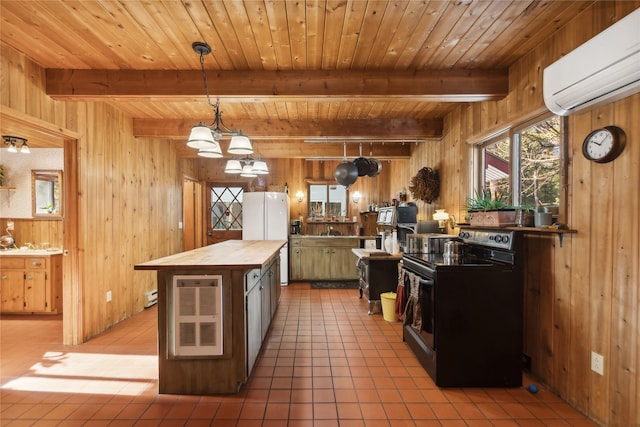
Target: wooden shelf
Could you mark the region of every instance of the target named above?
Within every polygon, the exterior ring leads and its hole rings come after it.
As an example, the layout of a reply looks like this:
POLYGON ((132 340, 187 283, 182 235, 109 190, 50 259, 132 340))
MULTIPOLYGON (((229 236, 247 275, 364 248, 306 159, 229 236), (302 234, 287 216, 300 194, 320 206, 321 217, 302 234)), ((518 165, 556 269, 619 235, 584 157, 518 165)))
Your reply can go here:
POLYGON ((13 191, 17 188, 13 186, 0 186, 0 190, 6 190, 13 191))

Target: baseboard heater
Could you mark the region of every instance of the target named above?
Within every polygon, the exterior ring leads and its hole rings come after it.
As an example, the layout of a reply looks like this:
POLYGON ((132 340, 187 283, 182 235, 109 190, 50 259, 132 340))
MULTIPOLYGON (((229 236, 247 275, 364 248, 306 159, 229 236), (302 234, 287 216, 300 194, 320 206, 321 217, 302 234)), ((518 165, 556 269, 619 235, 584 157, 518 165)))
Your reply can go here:
POLYGON ((158 299, 158 292, 157 290, 153 290, 145 293, 145 303, 144 308, 148 308, 156 304, 158 299))

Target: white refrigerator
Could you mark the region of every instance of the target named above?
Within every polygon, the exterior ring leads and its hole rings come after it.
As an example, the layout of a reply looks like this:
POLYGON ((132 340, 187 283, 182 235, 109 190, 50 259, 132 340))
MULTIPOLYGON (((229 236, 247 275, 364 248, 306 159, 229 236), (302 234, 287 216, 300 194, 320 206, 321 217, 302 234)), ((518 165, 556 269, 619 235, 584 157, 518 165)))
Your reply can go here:
MULTIPOLYGON (((289 199, 288 194, 277 192, 245 192, 243 195, 242 207, 243 229, 243 240, 283 240, 288 241, 289 227, 289 199)), ((288 243, 280 251, 281 286, 288 286, 288 243)))

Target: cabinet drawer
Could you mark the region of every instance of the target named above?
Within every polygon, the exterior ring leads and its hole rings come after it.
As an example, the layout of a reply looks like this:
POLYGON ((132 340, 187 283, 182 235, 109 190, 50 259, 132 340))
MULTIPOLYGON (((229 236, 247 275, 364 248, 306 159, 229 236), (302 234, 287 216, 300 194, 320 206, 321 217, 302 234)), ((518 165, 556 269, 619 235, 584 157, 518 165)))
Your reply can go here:
POLYGON ((25 269, 25 263, 26 259, 22 257, 5 256, 0 258, 0 267, 3 269, 25 269))
POLYGON ((261 276, 261 270, 259 269, 254 269, 249 271, 248 271, 245 276, 245 292, 247 292, 253 288, 257 283, 259 283, 261 276))
POLYGON ((37 270, 41 269, 45 269, 47 265, 46 260, 46 258, 42 257, 28 257, 25 262, 27 270, 28 269, 37 270))
POLYGON ((298 247, 301 246, 301 239, 299 238, 291 238, 290 241, 290 246, 294 247, 298 247))

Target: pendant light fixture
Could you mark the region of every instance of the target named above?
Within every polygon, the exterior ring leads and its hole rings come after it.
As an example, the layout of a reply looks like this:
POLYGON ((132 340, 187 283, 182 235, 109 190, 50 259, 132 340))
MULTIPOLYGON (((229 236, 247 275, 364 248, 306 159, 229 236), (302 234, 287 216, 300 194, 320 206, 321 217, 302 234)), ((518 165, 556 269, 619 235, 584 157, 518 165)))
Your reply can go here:
POLYGON ((243 177, 255 177, 258 175, 264 175, 269 173, 268 167, 265 161, 261 159, 256 159, 249 157, 239 159, 231 159, 227 161, 224 172, 231 174, 239 174, 243 177))
POLYGON ((226 166, 225 167, 224 172, 230 174, 240 174, 242 171, 242 166, 240 162, 240 160, 235 159, 231 159, 226 162, 226 166))
POLYGON ((202 122, 192 128, 190 135, 187 141, 187 146, 200 150, 197 154, 206 157, 222 157, 222 152, 220 148, 219 142, 222 137, 226 135, 231 135, 231 140, 227 152, 231 154, 240 155, 249 155, 253 153, 253 149, 250 139, 239 130, 229 128, 222 122, 222 112, 220 112, 220 102, 218 98, 215 104, 211 103, 204 64, 204 56, 211 53, 211 48, 206 42, 195 42, 191 44, 193 49, 200 57, 200 62, 205 92, 208 104, 214 109, 214 118, 211 124, 208 125, 202 122))

